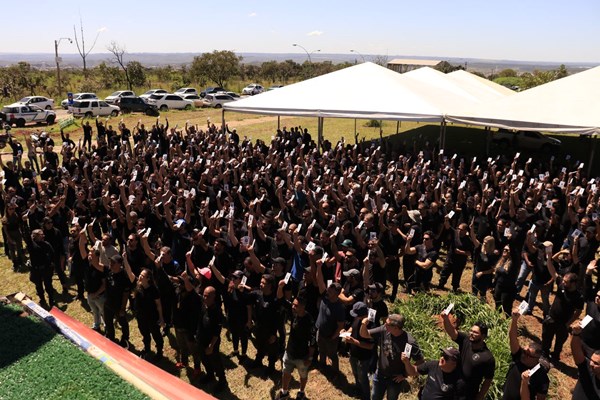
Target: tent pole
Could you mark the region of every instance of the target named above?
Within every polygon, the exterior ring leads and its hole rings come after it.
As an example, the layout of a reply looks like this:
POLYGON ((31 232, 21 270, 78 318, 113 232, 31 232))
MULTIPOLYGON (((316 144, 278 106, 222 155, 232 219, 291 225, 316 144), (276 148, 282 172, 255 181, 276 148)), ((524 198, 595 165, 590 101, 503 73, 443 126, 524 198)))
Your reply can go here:
POLYGON ((396 130, 396 134, 400 133, 399 132, 400 125, 400 121, 397 121, 396 130))
POLYGON ((225 135, 227 131, 225 123, 225 110, 226 109, 222 108, 222 133, 225 135))
POLYGON ((594 159, 595 152, 596 146, 598 139, 596 135, 592 134, 590 137, 593 142, 591 147, 591 151, 589 160, 588 164, 587 173, 588 179, 590 176, 592 171, 592 167, 594 159))
POLYGON ((486 157, 489 157, 490 148, 491 136, 491 127, 487 126, 485 128, 485 138, 486 142, 485 151, 486 157))
POLYGON ((440 126, 440 137, 439 141, 440 143, 440 149, 445 149, 445 130, 446 122, 447 121, 443 120, 440 126))
POLYGON ((277 129, 280 130, 280 115, 278 115, 277 124, 277 129))
POLYGON ((321 150, 321 143, 323 139, 323 119, 322 117, 318 117, 318 136, 317 151, 320 152, 321 150))
POLYGON ((354 134, 356 137, 357 127, 357 120, 355 117, 354 122, 354 134))

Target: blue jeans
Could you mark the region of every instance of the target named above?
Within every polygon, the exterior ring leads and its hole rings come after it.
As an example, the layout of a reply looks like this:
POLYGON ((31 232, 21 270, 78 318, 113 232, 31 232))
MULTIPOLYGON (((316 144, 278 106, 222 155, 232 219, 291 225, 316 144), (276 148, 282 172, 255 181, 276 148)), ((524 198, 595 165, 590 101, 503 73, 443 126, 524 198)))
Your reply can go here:
POLYGON ((371 359, 361 360, 357 358, 351 356, 350 361, 351 367, 356 384, 360 388, 361 392, 361 400, 370 400, 370 387, 368 373, 371 359))
POLYGON ((516 294, 519 295, 524 285, 525 281, 531 272, 533 268, 528 267, 524 260, 521 264, 521 266, 516 282, 516 294))
POLYGON ((536 304, 538 292, 541 292, 543 317, 545 317, 548 313, 550 308, 549 295, 551 290, 551 286, 546 286, 543 284, 537 284, 532 281, 530 285, 528 293, 527 300, 529 306, 527 312, 532 312, 536 304))
POLYGON ((382 400, 386 394, 387 400, 397 400, 401 392, 402 393, 406 393, 410 391, 410 387, 409 382, 405 380, 400 383, 395 383, 391 377, 386 377, 379 375, 377 372, 373 377, 373 385, 371 395, 371 400, 382 400))

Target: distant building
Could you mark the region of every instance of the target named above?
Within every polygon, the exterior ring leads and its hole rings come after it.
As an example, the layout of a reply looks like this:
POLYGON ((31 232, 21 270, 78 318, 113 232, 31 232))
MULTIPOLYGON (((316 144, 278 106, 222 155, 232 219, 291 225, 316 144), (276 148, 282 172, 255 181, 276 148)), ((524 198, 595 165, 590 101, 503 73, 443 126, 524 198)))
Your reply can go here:
POLYGON ((393 59, 387 63, 387 68, 400 73, 404 73, 410 71, 423 67, 429 67, 434 68, 444 61, 440 60, 418 59, 393 59))

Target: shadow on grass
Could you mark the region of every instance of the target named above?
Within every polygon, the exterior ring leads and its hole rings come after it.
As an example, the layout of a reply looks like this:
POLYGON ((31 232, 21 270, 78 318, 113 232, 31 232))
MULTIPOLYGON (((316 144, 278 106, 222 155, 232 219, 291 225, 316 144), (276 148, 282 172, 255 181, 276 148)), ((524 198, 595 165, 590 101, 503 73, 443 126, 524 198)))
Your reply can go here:
POLYGON ((49 329, 40 329, 39 323, 24 314, 22 309, 17 306, 12 306, 0 305, 0 345, 0 370, 16 362, 29 354, 34 353, 52 339, 57 333, 49 329))

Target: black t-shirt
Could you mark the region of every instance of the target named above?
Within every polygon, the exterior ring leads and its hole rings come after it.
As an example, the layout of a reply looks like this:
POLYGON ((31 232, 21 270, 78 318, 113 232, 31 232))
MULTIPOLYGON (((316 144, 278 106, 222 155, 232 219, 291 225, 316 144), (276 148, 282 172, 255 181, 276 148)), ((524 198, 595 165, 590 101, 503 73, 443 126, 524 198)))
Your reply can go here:
POLYGON ((477 350, 473 349, 472 344, 466 332, 459 332, 458 336, 455 341, 459 345, 459 349, 461 354, 461 362, 462 372, 466 382, 466 389, 469 399, 478 393, 483 379, 493 379, 495 370, 495 358, 484 342, 483 348, 477 350))
POLYGON ((404 331, 397 337, 389 333, 384 325, 375 328, 368 331, 371 336, 378 345, 379 356, 378 359, 377 374, 386 377, 392 377, 398 375, 407 376, 404 364, 401 359, 401 355, 404 350, 407 343, 412 345, 410 358, 417 363, 424 359, 419 346, 414 338, 408 332, 404 331))
POLYGON ((156 301, 160 299, 160 295, 156 286, 151 285, 147 288, 140 287, 135 290, 134 312, 137 318, 153 322, 158 321, 158 311, 156 301))
MULTIPOLYGON (((504 387, 502 400, 521 400, 520 394, 521 374, 530 368, 523 364, 521 361, 522 348, 517 351, 517 352, 511 355, 513 361, 510 365, 508 370, 504 387)), ((534 400, 537 394, 547 394, 549 386, 549 380, 547 372, 542 366, 534 375, 530 377, 529 386, 531 396, 529 400, 534 400)))
POLYGON ((249 294, 250 301, 254 307, 254 318, 256 330, 256 336, 264 338, 276 334, 278 324, 278 320, 277 316, 279 311, 280 303, 274 294, 266 296, 260 291, 255 291, 249 294))
POLYGON ((565 290, 564 286, 561 284, 558 288, 554 301, 549 312, 550 317, 556 322, 566 324, 573 316, 575 310, 583 310, 584 301, 583 297, 578 290, 570 291, 565 290))
POLYGON ((345 310, 344 306, 340 301, 332 302, 327 299, 326 295, 324 295, 321 300, 318 317, 317 316, 316 326, 319 330, 319 335, 322 336, 329 337, 334 334, 337 329, 339 322, 343 322, 345 319, 345 310))
POLYGON ((85 288, 88 293, 94 293, 98 291, 102 285, 102 283, 105 278, 105 273, 92 266, 91 263, 87 263, 84 273, 84 284, 85 288))
POLYGON ((600 380, 597 379, 590 370, 588 360, 583 360, 585 361, 577 365, 579 378, 573 391, 572 398, 574 400, 600 400, 600 380))
POLYGON ((428 375, 426 382, 421 394, 420 399, 427 400, 442 400, 446 399, 451 400, 466 400, 465 393, 465 383, 458 365, 452 373, 446 373, 441 370, 438 361, 432 360, 424 363, 417 367, 417 369, 420 375, 428 375))
POLYGON ((291 359, 305 359, 309 353, 309 348, 315 346, 315 327, 313 318, 310 314, 306 313, 303 317, 295 316, 292 322, 289 335, 286 352, 291 359))
POLYGON ((432 265, 429 269, 431 269, 436 262, 439 256, 438 251, 434 248, 432 248, 428 250, 425 245, 421 244, 416 246, 415 245, 417 259, 418 261, 423 262, 427 260, 431 260, 433 264, 432 265))
POLYGON ((197 334, 197 341, 203 348, 209 345, 213 337, 220 337, 223 320, 223 315, 220 306, 216 305, 203 309, 202 313, 199 320, 197 334))
POLYGON ((587 326, 581 332, 581 338, 584 343, 588 346, 594 349, 600 349, 600 308, 592 301, 587 303, 586 310, 586 314, 591 316, 593 318, 587 326))
MULTIPOLYGON (((362 318, 355 318, 352 324, 352 328, 351 337, 357 340, 361 343, 369 344, 373 343, 373 338, 365 338, 360 335, 360 329, 362 322, 362 318)), ((355 358, 359 360, 369 360, 372 356, 372 350, 360 347, 356 345, 350 345, 350 356, 355 358)))
POLYGON ((126 272, 122 269, 115 273, 109 267, 105 267, 105 276, 107 284, 106 295, 107 293, 106 305, 115 310, 120 310, 123 306, 123 295, 131 289, 131 283, 126 272))

